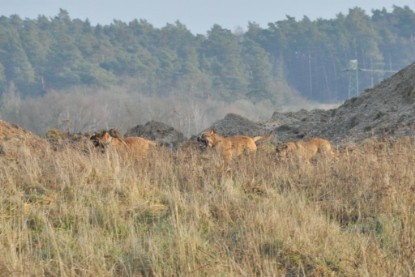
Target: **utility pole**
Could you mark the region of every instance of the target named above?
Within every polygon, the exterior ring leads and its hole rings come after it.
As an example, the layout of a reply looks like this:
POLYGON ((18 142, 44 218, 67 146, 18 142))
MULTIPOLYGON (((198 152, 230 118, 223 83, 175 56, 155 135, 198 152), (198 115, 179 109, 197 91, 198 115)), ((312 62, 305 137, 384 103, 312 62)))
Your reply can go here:
POLYGON ((359 72, 358 74, 359 69, 358 64, 358 60, 356 59, 352 59, 354 60, 349 60, 348 68, 344 71, 347 71, 349 76, 348 77, 348 99, 350 99, 352 95, 354 96, 358 96, 359 90, 359 72))
POLYGON ((381 74, 383 76, 385 73, 390 72, 388 73, 393 73, 397 72, 396 70, 374 69, 373 66, 373 62, 371 68, 372 69, 361 68, 359 67, 358 60, 356 59, 351 59, 353 60, 349 60, 348 67, 344 71, 348 72, 348 99, 349 99, 353 96, 358 96, 360 91, 359 86, 359 71, 364 72, 369 72, 372 74, 371 77, 371 83, 372 87, 374 86, 373 73, 381 74))

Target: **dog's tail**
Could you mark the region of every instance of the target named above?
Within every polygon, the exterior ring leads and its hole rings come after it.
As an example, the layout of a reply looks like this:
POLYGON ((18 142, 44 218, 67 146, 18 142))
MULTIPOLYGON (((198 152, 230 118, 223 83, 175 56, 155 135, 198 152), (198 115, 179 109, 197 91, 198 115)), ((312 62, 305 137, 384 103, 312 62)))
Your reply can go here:
POLYGON ((264 142, 272 139, 273 138, 273 134, 271 133, 267 134, 269 135, 261 136, 257 136, 253 137, 253 141, 254 140, 256 144, 264 142))
POLYGON ((256 136, 252 138, 254 139, 253 140, 256 142, 263 139, 265 137, 261 136, 256 136))

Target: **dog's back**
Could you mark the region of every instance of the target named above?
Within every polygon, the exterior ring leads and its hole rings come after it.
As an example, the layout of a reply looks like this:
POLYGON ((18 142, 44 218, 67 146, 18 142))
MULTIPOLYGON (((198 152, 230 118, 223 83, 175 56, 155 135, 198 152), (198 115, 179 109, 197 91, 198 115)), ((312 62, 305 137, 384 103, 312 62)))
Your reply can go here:
POLYGON ((304 142, 303 140, 297 141, 292 141, 286 142, 277 146, 276 151, 278 157, 284 159, 290 157, 295 157, 300 158, 307 161, 319 154, 324 156, 328 156, 332 157, 334 154, 330 141, 320 138, 313 138, 304 142))
POLYGON ((145 139, 141 137, 128 137, 123 139, 119 139, 120 141, 117 146, 119 148, 126 148, 125 150, 130 152, 131 154, 146 155, 149 151, 157 146, 157 143, 153 141, 145 139))
POLYGON ((145 139, 141 137, 131 137, 123 138, 115 133, 110 131, 103 131, 101 134, 97 134, 91 137, 91 139, 94 143, 95 146, 100 146, 104 148, 108 145, 112 146, 115 150, 124 156, 132 156, 132 157, 136 156, 141 157, 146 155, 149 151, 157 146, 157 143, 153 141, 145 139))
POLYGON ((257 148, 256 144, 253 138, 246 136, 242 136, 238 136, 228 137, 224 137, 218 142, 216 146, 223 156, 228 161, 232 159, 245 153, 251 153, 256 152, 257 148))
POLYGON ((234 158, 244 153, 249 153, 256 152, 257 146, 254 138, 246 136, 240 135, 232 136, 228 137, 219 135, 215 130, 211 129, 204 132, 198 137, 198 141, 204 143, 208 147, 212 147, 216 149, 223 157, 227 162, 234 158))

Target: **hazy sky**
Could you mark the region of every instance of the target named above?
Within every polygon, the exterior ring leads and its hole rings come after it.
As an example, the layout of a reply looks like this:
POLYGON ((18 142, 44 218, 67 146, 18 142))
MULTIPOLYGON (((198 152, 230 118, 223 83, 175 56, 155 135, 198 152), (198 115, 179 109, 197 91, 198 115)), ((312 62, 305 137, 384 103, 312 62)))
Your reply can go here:
POLYGON ((333 18, 340 12, 346 14, 349 9, 357 6, 363 8, 370 15, 372 9, 380 9, 384 7, 391 12, 393 5, 401 7, 406 5, 415 11, 415 0, 409 0, 116 0, 0 0, 0 15, 10 16, 16 14, 23 18, 35 18, 39 15, 53 17, 57 15, 60 8, 67 10, 72 18, 78 18, 84 20, 88 18, 92 24, 109 24, 115 19, 128 22, 134 19, 144 19, 157 28, 163 27, 168 23, 173 23, 178 20, 194 33, 205 34, 215 23, 233 31, 238 26, 246 29, 248 22, 255 22, 265 28, 268 23, 285 19, 287 14, 299 20, 305 15, 311 19, 322 18, 326 19, 333 18))

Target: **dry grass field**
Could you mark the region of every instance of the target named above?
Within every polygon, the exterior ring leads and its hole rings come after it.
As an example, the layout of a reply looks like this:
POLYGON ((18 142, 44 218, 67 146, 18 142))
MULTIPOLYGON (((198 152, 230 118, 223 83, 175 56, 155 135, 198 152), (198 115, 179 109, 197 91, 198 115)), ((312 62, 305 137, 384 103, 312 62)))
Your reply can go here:
POLYGON ((260 151, 254 156, 234 161, 228 170, 223 170, 219 159, 213 155, 196 152, 174 153, 159 149, 144 160, 123 160, 115 152, 82 151, 69 147, 55 151, 47 149, 41 152, 24 145, 12 156, 0 156, 0 275, 9 276, 412 276, 415 270, 415 152, 413 139, 402 139, 393 143, 373 141, 339 150, 337 158, 332 160, 320 159, 310 164, 299 161, 277 161, 274 156, 260 151))

